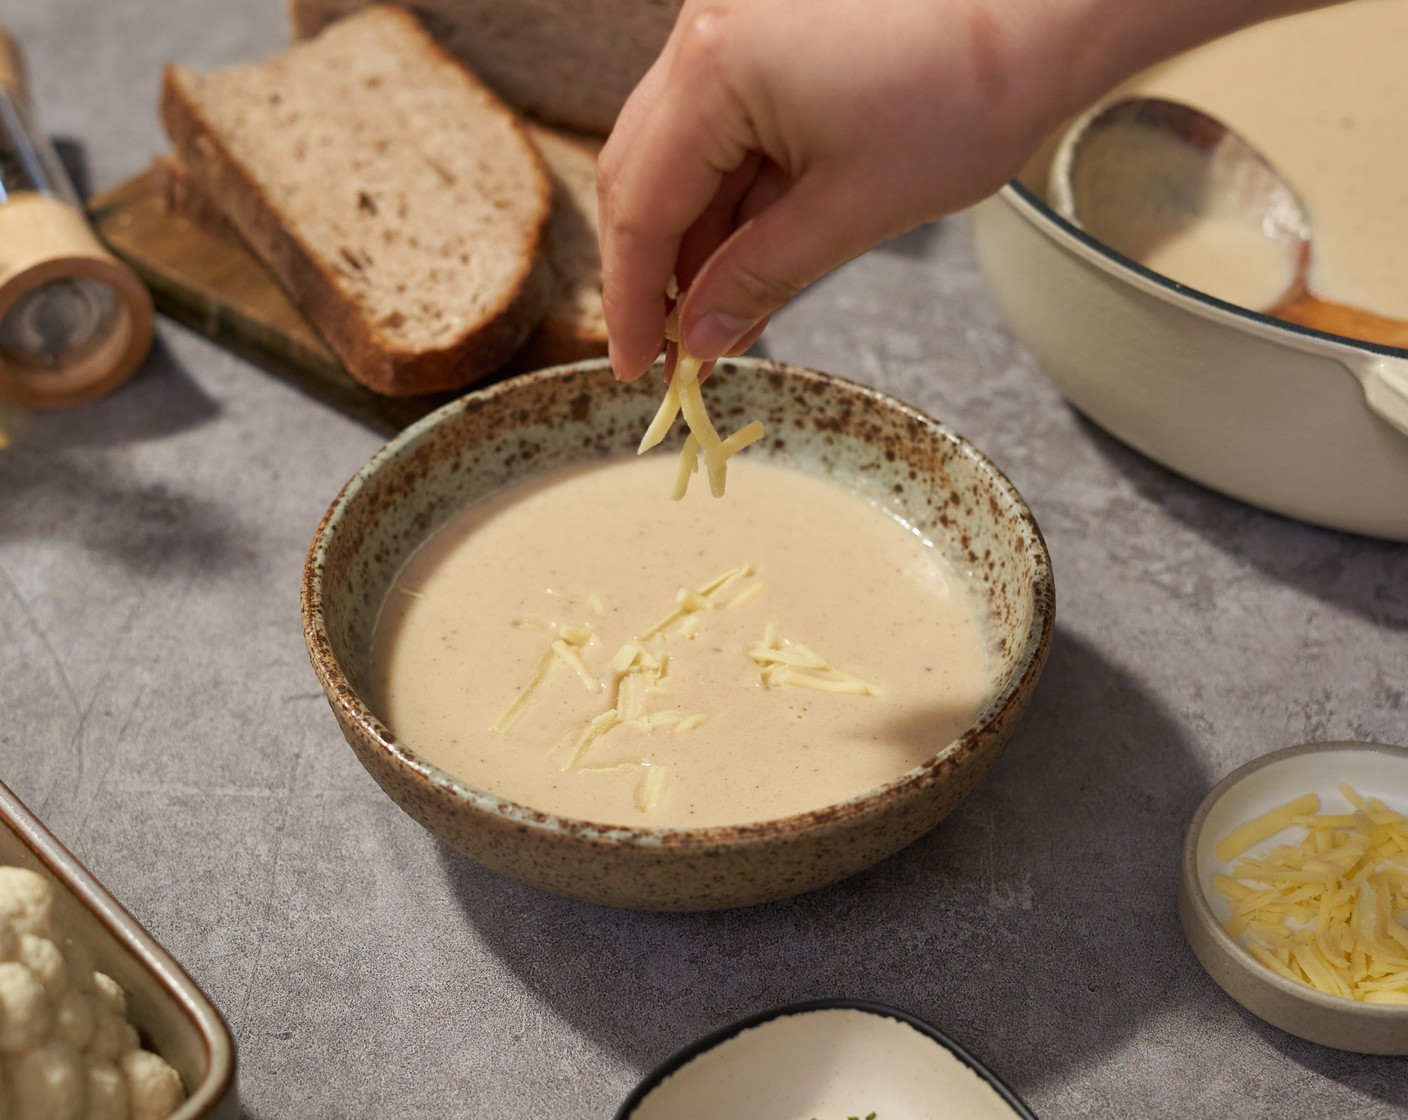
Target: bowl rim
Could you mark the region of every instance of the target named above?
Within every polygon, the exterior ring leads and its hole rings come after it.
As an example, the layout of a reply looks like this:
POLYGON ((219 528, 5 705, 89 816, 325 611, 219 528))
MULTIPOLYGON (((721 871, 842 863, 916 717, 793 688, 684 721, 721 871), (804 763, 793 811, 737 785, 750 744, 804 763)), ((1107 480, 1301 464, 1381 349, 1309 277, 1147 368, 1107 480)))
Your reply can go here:
POLYGON ((1306 350, 1322 350, 1326 344, 1356 352, 1401 359, 1408 356, 1408 347, 1397 347, 1329 332, 1286 321, 1228 302, 1172 279, 1115 250, 1057 212, 1039 193, 1014 177, 995 194, 1036 226, 1045 228, 1047 235, 1075 250, 1108 273, 1121 277, 1147 292, 1208 318, 1233 325, 1241 329, 1252 328, 1252 332, 1306 350))
POLYGON ((854 1010, 897 1021, 912 1027, 949 1052, 994 1090, 1021 1120, 1038 1120, 1035 1113, 998 1075, 947 1034, 918 1017, 891 1005, 863 999, 836 997, 799 1001, 756 1012, 719 1028, 681 1047, 651 1069, 630 1093, 615 1114, 614 1120, 630 1120, 632 1112, 664 1081, 696 1058, 749 1029, 780 1018, 829 1010, 854 1010))
MULTIPOLYGON (((400 740, 370 709, 349 682, 334 653, 323 615, 322 572, 328 549, 352 502, 377 473, 436 429, 462 413, 537 383, 609 371, 606 358, 593 358, 517 375, 468 393, 432 411, 386 442, 344 485, 319 522, 304 562, 301 596, 302 627, 312 664, 331 705, 401 769, 475 809, 533 831, 568 835, 591 844, 640 847, 691 848, 779 841, 875 812, 893 796, 929 784, 941 764, 975 749, 980 737, 1009 718, 1011 705, 1035 684, 1049 650, 1055 626, 1055 591, 1050 554, 1034 515, 1014 485, 987 455, 949 425, 890 395, 850 379, 773 359, 743 357, 722 360, 721 368, 766 370, 832 385, 902 415, 948 442, 990 479, 1001 508, 1011 516, 1031 558, 1033 609, 1019 656, 1004 683, 960 736, 946 743, 923 762, 879 786, 832 805, 763 821, 689 828, 609 825, 539 810, 485 790, 429 762, 400 740)), ((658 362, 647 377, 661 370, 658 362)))
POLYGON ((1296 757, 1349 750, 1389 755, 1408 761, 1408 747, 1365 741, 1336 740, 1301 743, 1278 749, 1250 760, 1229 773, 1209 791, 1197 808, 1186 830, 1181 857, 1181 879, 1191 916, 1217 944, 1227 961, 1235 961, 1249 977, 1272 990, 1311 1006, 1328 1015, 1339 1016, 1347 1015, 1387 1023, 1402 1022, 1408 1015, 1408 1005, 1372 1004, 1335 995, 1286 979, 1253 958, 1225 929, 1213 910, 1198 869, 1198 847, 1207 819, 1215 805, 1234 788, 1259 771, 1296 757))

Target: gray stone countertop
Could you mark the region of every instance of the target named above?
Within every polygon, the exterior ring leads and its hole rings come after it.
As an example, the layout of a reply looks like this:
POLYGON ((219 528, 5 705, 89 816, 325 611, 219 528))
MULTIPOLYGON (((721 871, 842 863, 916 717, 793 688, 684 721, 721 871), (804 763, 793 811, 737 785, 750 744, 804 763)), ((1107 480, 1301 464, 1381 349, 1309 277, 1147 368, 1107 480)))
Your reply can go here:
MULTIPOLYGON (((381 444, 377 435, 168 321, 140 374, 112 396, 82 409, 45 415, 0 411, 11 444, 0 457, 0 775, 198 980, 227 1018, 239 1045, 241 1097, 248 1117, 606 1117, 648 1067, 697 1035, 764 1007, 815 996, 849 996, 890 1002, 934 1023, 983 1058, 1047 1120, 1089 1116, 1386 1117, 1408 1107, 1408 1065, 1305 1045, 1242 1012, 1202 972, 1179 931, 1173 886, 1184 825, 1208 787, 1239 763, 1288 743, 1339 738, 1408 743, 1408 548, 1317 529, 1248 508, 1189 483, 1127 450, 1065 405, 1004 326, 975 266, 966 220, 960 215, 875 251, 818 284, 777 318, 765 341, 768 354, 874 383, 951 423, 991 455, 1027 497, 1052 548, 1060 618, 1047 670, 1024 725, 989 779, 933 833, 871 871, 801 900, 702 916, 615 912, 548 896, 490 873, 438 843, 381 794, 344 744, 309 666, 298 622, 299 572, 314 525, 342 484, 381 444)), ((163 145, 154 109, 160 65, 173 58, 202 66, 260 57, 287 37, 281 1, 10 0, 1 15, 27 48, 41 119, 101 190, 140 170, 163 145)))

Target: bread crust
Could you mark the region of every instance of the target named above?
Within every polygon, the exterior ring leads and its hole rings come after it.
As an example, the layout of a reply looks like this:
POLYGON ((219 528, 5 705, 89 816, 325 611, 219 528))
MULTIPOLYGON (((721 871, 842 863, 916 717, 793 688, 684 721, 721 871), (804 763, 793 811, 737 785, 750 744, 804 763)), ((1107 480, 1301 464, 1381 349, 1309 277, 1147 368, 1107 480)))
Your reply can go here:
POLYGON ((239 236, 218 205, 208 196, 183 163, 171 153, 161 153, 153 158, 152 167, 161 188, 163 202, 167 213, 181 217, 227 239, 238 241, 239 236))
POLYGON ((539 325, 509 366, 517 372, 604 356, 608 353, 608 339, 600 301, 600 261, 597 252, 595 169, 602 142, 580 134, 549 127, 528 118, 525 125, 528 136, 545 159, 554 188, 554 208, 545 241, 553 286, 547 309, 539 325), (584 307, 581 289, 589 284, 596 292, 590 305, 584 307), (580 246, 587 241, 592 245, 590 266, 580 246), (573 216, 576 210, 591 212, 573 216))
MULTIPOLYGON (((498 369, 518 350, 541 319, 549 297, 549 278, 541 246, 551 203, 551 187, 546 167, 510 108, 494 97, 494 106, 511 122, 536 170, 529 249, 515 271, 515 279, 485 314, 447 345, 412 350, 387 339, 339 281, 335 270, 301 239, 294 218, 280 213, 260 183, 258 175, 232 152, 215 125, 202 113, 193 85, 199 80, 181 66, 166 66, 161 95, 161 118, 178 157, 250 248, 257 254, 360 384, 387 396, 406 396, 460 389, 498 369)), ((413 16, 397 8, 380 10, 411 25, 427 49, 449 62, 468 85, 489 91, 425 33, 413 16)))

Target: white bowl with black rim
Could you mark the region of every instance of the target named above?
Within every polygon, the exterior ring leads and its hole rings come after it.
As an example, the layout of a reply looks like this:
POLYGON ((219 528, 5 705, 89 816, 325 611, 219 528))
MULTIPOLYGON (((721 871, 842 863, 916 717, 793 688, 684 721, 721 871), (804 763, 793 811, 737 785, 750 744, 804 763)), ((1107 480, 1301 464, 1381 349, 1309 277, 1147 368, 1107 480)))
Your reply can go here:
POLYGON ((734 1116, 843 1120, 849 1118, 925 1120, 954 1117, 970 1120, 1037 1120, 1034 1114, 1008 1086, 962 1046, 926 1022, 896 1008, 863 1000, 825 999, 791 1004, 758 1013, 716 1031, 678 1051, 645 1077, 619 1109, 614 1120, 710 1120, 734 1116))

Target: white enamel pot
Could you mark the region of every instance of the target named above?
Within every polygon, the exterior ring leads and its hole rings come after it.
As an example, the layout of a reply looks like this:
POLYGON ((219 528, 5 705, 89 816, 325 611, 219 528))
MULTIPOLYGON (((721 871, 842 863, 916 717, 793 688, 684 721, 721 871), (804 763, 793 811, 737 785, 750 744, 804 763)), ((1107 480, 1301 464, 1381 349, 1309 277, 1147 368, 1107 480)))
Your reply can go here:
POLYGON ((1071 404, 1112 435, 1164 466, 1231 497, 1308 523, 1389 539, 1408 540, 1408 350, 1384 347, 1291 325, 1217 300, 1152 272, 1101 244, 1058 215, 1022 183, 1013 182, 971 211, 980 265, 1012 329, 1071 404))

